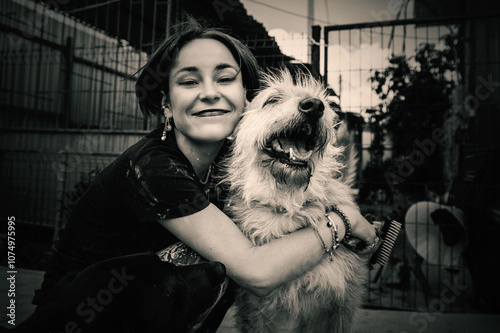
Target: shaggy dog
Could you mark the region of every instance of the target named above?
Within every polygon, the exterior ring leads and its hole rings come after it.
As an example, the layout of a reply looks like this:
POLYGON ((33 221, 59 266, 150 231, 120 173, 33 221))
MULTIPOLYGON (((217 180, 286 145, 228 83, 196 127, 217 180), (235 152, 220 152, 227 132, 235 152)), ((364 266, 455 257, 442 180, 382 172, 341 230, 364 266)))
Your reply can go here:
MULTIPOLYGON (((327 102, 323 87, 307 75, 292 76, 288 71, 281 71, 276 75, 266 75, 264 86, 247 108, 237 128, 232 155, 229 161, 230 203, 227 208, 227 212, 247 237, 258 246, 302 228, 327 222, 325 214, 332 205, 348 205, 356 207, 340 172, 342 165, 339 161, 341 149, 335 146, 334 127, 337 117, 327 102)), ((242 332, 269 332, 286 331, 309 332, 349 332, 356 309, 360 306, 366 274, 367 258, 362 258, 343 244, 333 252, 333 262, 328 257, 313 270, 272 292, 269 296, 260 298, 241 288, 236 300, 236 322, 242 332)))
POLYGON ((102 332, 140 333, 149 332, 193 332, 197 330, 223 292, 226 278, 224 265, 216 262, 185 266, 177 266, 163 261, 155 254, 134 254, 110 259, 90 266, 74 277, 69 276, 58 284, 44 301, 29 318, 14 329, 0 328, 0 332, 32 333, 65 332, 97 333, 102 332))

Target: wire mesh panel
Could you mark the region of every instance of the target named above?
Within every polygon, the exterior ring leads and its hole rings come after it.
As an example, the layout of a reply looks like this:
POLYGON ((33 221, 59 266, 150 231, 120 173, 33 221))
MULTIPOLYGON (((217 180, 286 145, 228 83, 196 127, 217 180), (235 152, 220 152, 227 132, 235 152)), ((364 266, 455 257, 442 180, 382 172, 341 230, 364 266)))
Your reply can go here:
MULTIPOLYGON (((499 95, 487 90, 488 83, 499 77, 500 64, 498 56, 499 25, 497 17, 463 17, 459 19, 418 19, 325 27, 325 57, 324 74, 329 85, 339 96, 339 104, 342 111, 355 113, 364 119, 363 133, 357 145, 362 164, 360 176, 358 201, 363 212, 380 221, 395 219, 404 224, 387 267, 373 266, 370 275, 370 288, 366 298, 366 306, 406 309, 434 312, 496 311, 490 294, 499 295, 499 289, 483 275, 500 276, 499 260, 485 261, 479 250, 485 243, 479 240, 479 230, 498 233, 499 181, 492 171, 497 155, 499 138, 489 120, 497 119, 500 108, 499 95)), ((489 250, 498 253, 492 246, 489 250)))
POLYGON ((117 156, 110 154, 94 154, 90 153, 62 151, 58 153, 53 153, 30 151, 1 151, 1 171, 2 187, 5 191, 2 200, 2 206, 12 212, 17 212, 17 218, 21 223, 39 226, 52 227, 61 227, 65 222, 70 209, 96 174, 111 162, 117 156), (11 195, 15 193, 20 193, 20 195, 11 195))
POLYGON ((55 11, 40 3, 19 0, 3 2, 1 18, 4 29, 0 33, 0 43, 2 51, 1 102, 7 106, 2 114, 2 124, 11 128, 82 128, 89 129, 138 130, 144 129, 144 118, 137 105, 134 90, 135 79, 133 75, 147 62, 147 54, 131 46, 124 40, 120 40, 75 19, 66 14, 55 11))

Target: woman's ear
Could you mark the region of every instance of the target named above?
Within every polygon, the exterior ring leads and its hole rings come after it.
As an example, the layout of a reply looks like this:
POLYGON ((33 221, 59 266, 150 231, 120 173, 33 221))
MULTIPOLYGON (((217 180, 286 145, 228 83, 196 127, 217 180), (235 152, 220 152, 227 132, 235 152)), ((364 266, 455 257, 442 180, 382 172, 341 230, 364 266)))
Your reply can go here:
POLYGON ((160 92, 162 97, 161 100, 162 109, 165 116, 165 117, 169 118, 172 117, 172 113, 170 109, 168 98, 166 93, 162 90, 160 92))
POLYGON ((168 97, 166 93, 162 90, 160 90, 161 96, 161 100, 162 106, 167 105, 168 103, 168 97))

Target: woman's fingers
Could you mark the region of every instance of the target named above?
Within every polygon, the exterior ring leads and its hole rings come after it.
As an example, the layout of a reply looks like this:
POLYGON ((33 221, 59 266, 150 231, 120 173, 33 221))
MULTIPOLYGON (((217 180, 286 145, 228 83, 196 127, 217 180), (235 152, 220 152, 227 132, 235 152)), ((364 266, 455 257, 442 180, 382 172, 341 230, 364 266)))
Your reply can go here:
POLYGON ((374 253, 380 246, 382 243, 382 239, 378 230, 374 228, 376 230, 376 234, 375 238, 371 241, 367 243, 364 244, 366 245, 357 252, 361 255, 365 255, 374 253))
POLYGON ((358 253, 363 255, 373 253, 378 249, 382 242, 380 235, 380 231, 377 227, 366 220, 359 211, 351 207, 340 207, 348 217, 351 223, 352 232, 350 239, 344 239, 344 244, 358 253))
POLYGON ((355 232, 353 226, 353 233, 352 237, 344 242, 348 247, 360 254, 369 254, 375 252, 378 248, 382 242, 380 235, 380 231, 375 227, 367 222, 361 222, 363 226, 358 226, 355 232))

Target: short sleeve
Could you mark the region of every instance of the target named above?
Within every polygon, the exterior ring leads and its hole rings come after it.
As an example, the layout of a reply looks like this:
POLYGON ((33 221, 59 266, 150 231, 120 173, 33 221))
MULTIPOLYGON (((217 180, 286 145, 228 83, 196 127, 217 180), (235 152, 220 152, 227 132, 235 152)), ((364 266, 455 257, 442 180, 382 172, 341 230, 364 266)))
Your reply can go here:
POLYGON ((153 154, 146 154, 131 164, 127 174, 124 194, 128 201, 139 222, 143 222, 161 219, 176 218, 193 214, 202 210, 208 206, 210 202, 204 193, 201 183, 197 179, 193 171, 180 156, 171 155, 164 152, 153 154))

